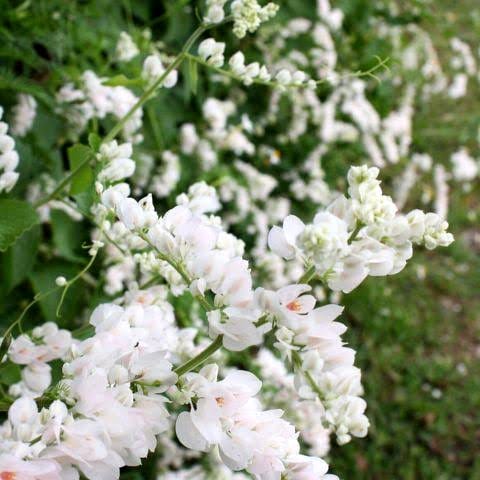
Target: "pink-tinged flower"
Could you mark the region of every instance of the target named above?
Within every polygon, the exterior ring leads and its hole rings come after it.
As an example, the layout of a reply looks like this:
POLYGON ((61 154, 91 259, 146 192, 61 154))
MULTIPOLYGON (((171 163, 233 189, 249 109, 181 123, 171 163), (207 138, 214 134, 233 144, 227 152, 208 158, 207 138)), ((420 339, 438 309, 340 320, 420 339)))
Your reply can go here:
POLYGON ((62 480, 61 469, 58 463, 52 460, 22 460, 12 455, 6 454, 0 454, 0 480, 62 480))

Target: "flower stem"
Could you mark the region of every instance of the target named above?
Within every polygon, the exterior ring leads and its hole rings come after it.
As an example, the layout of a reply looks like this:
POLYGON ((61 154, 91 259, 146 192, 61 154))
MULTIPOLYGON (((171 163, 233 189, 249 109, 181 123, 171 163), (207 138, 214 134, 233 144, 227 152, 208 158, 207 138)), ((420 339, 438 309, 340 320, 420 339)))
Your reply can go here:
POLYGON ((350 244, 355 240, 358 235, 358 234, 363 227, 364 226, 362 223, 358 222, 355 228, 348 239, 348 244, 350 244))
POLYGON ((310 372, 307 371, 302 368, 302 360, 298 352, 294 350, 292 353, 292 357, 294 368, 301 370, 311 388, 317 395, 320 401, 324 401, 323 393, 318 386, 312 376, 310 372))
POLYGON ((191 359, 179 366, 174 369, 174 371, 180 378, 180 376, 193 370, 199 366, 203 363, 218 350, 222 347, 223 336, 218 336, 210 345, 197 355, 191 359))
POLYGON ((132 108, 128 111, 126 115, 120 119, 117 123, 109 132, 104 139, 103 143, 109 142, 114 139, 137 110, 142 107, 144 103, 146 103, 155 91, 162 83, 169 74, 176 68, 180 66, 190 49, 199 37, 207 30, 213 26, 202 24, 194 31, 185 44, 181 52, 167 68, 164 72, 142 95, 132 108))
POLYGON ((309 284, 311 280, 315 277, 316 273, 315 266, 311 265, 305 272, 298 281, 298 284, 309 284))
POLYGON ((82 168, 83 168, 92 160, 92 156, 88 155, 85 159, 64 178, 51 193, 42 198, 33 204, 33 208, 37 208, 47 203, 51 200, 55 198, 57 194, 61 192, 72 180, 82 168))

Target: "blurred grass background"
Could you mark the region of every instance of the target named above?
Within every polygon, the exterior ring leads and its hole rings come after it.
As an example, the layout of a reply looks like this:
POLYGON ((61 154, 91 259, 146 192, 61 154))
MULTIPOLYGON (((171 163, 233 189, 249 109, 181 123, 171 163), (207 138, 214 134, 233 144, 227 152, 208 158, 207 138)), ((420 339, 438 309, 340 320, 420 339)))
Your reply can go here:
MULTIPOLYGON (((335 471, 341 478, 382 480, 387 479, 417 480, 480 480, 480 226, 471 224, 467 215, 480 209, 478 194, 466 195, 459 187, 450 191, 451 199, 448 219, 457 241, 449 248, 435 254, 417 253, 416 260, 396 277, 383 279, 370 279, 351 295, 344 297, 349 322, 348 341, 358 350, 357 363, 362 370, 369 416, 372 426, 367 438, 333 449, 331 456, 335 471)), ((480 91, 477 82, 470 82, 468 96, 458 100, 444 98, 421 105, 414 117, 414 146, 429 152, 436 162, 447 163, 451 154, 461 145, 468 147, 474 156, 478 156, 477 134, 480 123, 480 91)), ((476 49, 479 45, 480 23, 480 3, 475 0, 440 0, 429 3, 424 19, 420 23, 431 35, 443 65, 447 62, 450 38, 457 36, 476 49)))

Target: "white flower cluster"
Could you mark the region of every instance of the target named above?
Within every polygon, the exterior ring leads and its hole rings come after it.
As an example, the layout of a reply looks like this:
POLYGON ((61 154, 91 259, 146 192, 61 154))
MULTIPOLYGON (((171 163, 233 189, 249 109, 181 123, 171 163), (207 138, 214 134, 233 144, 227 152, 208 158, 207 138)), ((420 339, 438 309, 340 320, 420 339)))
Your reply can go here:
MULTIPOLYGON (((163 64, 162 60, 159 54, 155 52, 155 54, 150 55, 144 60, 142 74, 142 78, 146 81, 148 86, 155 84, 162 75, 164 75, 166 69, 163 64)), ((175 86, 177 82, 178 78, 178 74, 177 70, 171 70, 162 82, 160 86, 167 88, 171 88, 175 86)))
POLYGON ((243 350, 249 346, 259 344, 269 325, 256 325, 261 313, 254 308, 253 297, 252 280, 247 261, 242 258, 243 246, 236 238, 221 229, 220 219, 205 217, 204 213, 218 208, 215 191, 204 186, 192 186, 188 196, 182 196, 178 199, 181 204, 165 213, 159 218, 152 205, 151 196, 146 197, 138 202, 130 197, 119 197, 114 207, 120 221, 126 229, 130 230, 141 246, 142 240, 149 251, 140 261, 149 262, 159 270, 166 261, 182 276, 173 275, 173 280, 188 287, 193 293, 206 301, 205 294, 209 289, 214 295, 214 302, 208 306, 208 316, 211 338, 223 335, 223 345, 229 350, 243 350))
POLYGON ((243 38, 247 32, 254 33, 260 26, 263 23, 274 17, 278 11, 279 6, 272 2, 271 2, 264 6, 260 6, 257 0, 234 0, 231 5, 231 9, 234 21, 233 30, 234 34, 239 38, 243 38))
POLYGON ((151 189, 156 196, 160 198, 167 197, 175 188, 180 179, 181 171, 178 155, 166 149, 162 154, 161 157, 163 163, 160 166, 160 172, 154 175, 151 182, 151 189))
POLYGON ((463 182, 470 182, 475 179, 478 175, 480 170, 480 163, 476 159, 471 156, 466 148, 461 148, 453 153, 450 160, 452 164, 452 173, 453 177, 456 181, 463 182))
MULTIPOLYGON (((59 110, 76 129, 82 131, 91 119, 103 119, 109 114, 118 120, 124 117, 133 106, 137 103, 138 99, 130 90, 122 86, 108 86, 103 84, 104 79, 100 78, 93 72, 88 70, 82 74, 79 89, 72 83, 65 84, 57 93, 56 98, 60 105, 59 110)), ((122 132, 125 139, 134 143, 142 142, 143 136, 138 132, 142 125, 142 109, 138 109, 124 125, 122 132)))
POLYGON ((31 361, 49 362, 69 350, 68 359, 63 366, 63 378, 56 390, 56 399, 39 411, 36 402, 24 392, 10 407, 7 420, 0 429, 0 472, 8 478, 50 480, 74 480, 79 478, 79 472, 90 480, 114 480, 119 478, 119 469, 125 465, 138 465, 145 456, 156 447, 156 436, 169 428, 165 390, 176 381, 171 362, 179 362, 183 351, 189 356, 195 349, 192 342, 194 334, 189 329, 179 330, 175 325, 172 306, 160 298, 150 303, 154 296, 146 292, 141 295, 137 294, 128 305, 103 304, 93 312, 90 322, 95 328, 94 336, 81 342, 75 341, 70 349, 70 337, 63 331, 54 331, 52 323, 34 329, 31 339, 24 334, 14 341, 8 355, 13 362, 24 364, 31 361))
POLYGON ((32 127, 34 121, 36 116, 37 102, 31 95, 25 94, 19 94, 17 103, 12 110, 11 133, 16 136, 21 137, 25 136, 32 127))
MULTIPOLYGON (((244 85, 248 86, 257 80, 265 83, 270 82, 280 90, 284 90, 290 87, 298 87, 303 86, 312 89, 316 89, 316 82, 308 78, 307 74, 300 70, 295 70, 292 74, 289 69, 284 68, 280 69, 275 75, 272 75, 265 65, 262 65, 258 62, 253 62, 246 65, 244 53, 238 51, 229 58, 228 65, 231 72, 237 77, 241 79, 244 85)), ((224 65, 225 60, 224 55, 225 47, 225 43, 216 41, 212 38, 208 38, 200 43, 198 50, 199 57, 213 67, 220 68, 224 65)))
POLYGON ((368 275, 379 276, 395 274, 404 268, 408 259, 412 257, 412 243, 420 244, 432 249, 438 246, 448 246, 453 240, 453 236, 447 232, 448 223, 434 213, 426 214, 419 210, 414 210, 406 215, 398 214, 397 208, 390 197, 382 194, 377 167, 350 167, 348 178, 350 199, 342 195, 315 216, 313 223, 305 225, 298 217, 291 215, 284 219, 283 228, 273 227, 269 234, 269 245, 274 252, 286 259, 292 259, 299 256, 307 263, 314 266, 317 275, 325 281, 331 289, 349 292, 358 286, 368 275))
MULTIPOLYGON (((9 192, 15 185, 20 175, 15 170, 19 162, 19 156, 15 148, 15 140, 7 133, 9 128, 7 123, 0 121, 0 194, 4 191, 9 192)), ((0 106, 0 120, 2 119, 3 113, 3 108, 0 106)))
POLYGON ((369 422, 364 413, 367 404, 360 396, 363 392, 360 381, 361 375, 360 370, 353 366, 355 353, 352 349, 345 347, 341 337, 347 328, 342 324, 334 321, 343 311, 343 307, 333 304, 315 308, 316 298, 306 293, 312 288, 308 285, 294 284, 275 291, 260 289, 256 291, 259 304, 274 317, 277 326, 275 346, 287 357, 293 357, 293 363, 296 369, 295 386, 300 397, 310 401, 314 400, 318 402, 317 415, 321 415, 322 423, 336 433, 339 444, 350 442, 351 436, 363 437, 367 434, 369 422))
POLYGON ((180 149, 183 154, 196 157, 200 160, 201 168, 206 171, 213 167, 218 161, 218 153, 224 151, 228 151, 232 152, 236 155, 253 155, 255 151, 255 146, 246 136, 247 129, 243 123, 230 125, 227 125, 230 116, 236 112, 235 105, 230 101, 223 101, 213 98, 208 98, 204 103, 202 107, 202 111, 207 124, 205 132, 198 132, 194 125, 190 123, 182 125, 180 129, 180 149))
POLYGON ((127 62, 131 60, 139 54, 139 50, 137 46, 131 37, 127 32, 121 32, 118 39, 116 47, 115 56, 118 61, 123 62, 127 62))
POLYGON ((299 397, 295 382, 295 375, 287 370, 285 363, 272 352, 266 348, 261 348, 258 353, 255 362, 259 369, 264 380, 264 388, 263 392, 264 401, 269 407, 280 408, 284 410, 284 414, 287 419, 294 423, 307 449, 307 454, 324 458, 330 450, 330 431, 324 425, 324 416, 318 415, 319 409, 317 396, 312 400, 299 397))
POLYGON ((52 360, 64 358, 67 353, 70 349, 72 342, 71 333, 67 330, 59 330, 56 324, 49 322, 41 326, 33 329, 31 335, 23 334, 13 340, 9 348, 8 355, 11 361, 19 365, 24 365, 21 375, 22 379, 19 383, 11 385, 9 389, 9 394, 15 397, 22 396, 35 398, 41 396, 51 384, 51 368, 49 364, 52 360))
POLYGON ((457 38, 451 38, 450 45, 454 55, 451 61, 451 65, 456 72, 448 89, 448 94, 451 98, 456 99, 463 97, 467 94, 468 84, 469 77, 473 77, 477 75, 477 63, 475 58, 472 53, 470 46, 465 42, 457 38))
POLYGON ((222 461, 233 470, 245 470, 259 480, 287 478, 292 480, 313 479, 334 480, 339 478, 332 475, 325 475, 329 468, 326 462, 319 458, 302 455, 294 426, 282 419, 282 410, 263 410, 255 395, 260 391, 262 383, 251 372, 234 370, 221 381, 217 380, 218 369, 217 365, 208 365, 198 373, 187 374, 182 382, 182 387, 179 395, 183 395, 185 403, 192 403, 195 398, 196 406, 189 411, 180 413, 176 422, 176 432, 179 439, 185 446, 194 450, 207 451, 213 446, 218 446, 222 461))

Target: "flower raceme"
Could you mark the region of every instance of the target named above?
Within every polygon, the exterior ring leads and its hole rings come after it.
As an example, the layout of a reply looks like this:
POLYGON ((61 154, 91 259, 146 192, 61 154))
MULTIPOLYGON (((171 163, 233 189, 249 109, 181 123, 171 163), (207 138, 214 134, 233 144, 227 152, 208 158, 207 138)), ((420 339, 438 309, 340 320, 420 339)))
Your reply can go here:
MULTIPOLYGON (((257 479, 334 479, 326 473, 329 466, 313 452, 326 452, 320 441, 314 448, 313 431, 328 439, 332 432, 341 444, 366 435, 369 427, 359 370, 354 365, 355 352, 341 341, 346 328, 338 319, 344 308, 334 304, 317 306, 308 271, 302 283, 294 283, 275 290, 261 287, 255 288, 248 261, 243 258, 244 243, 226 231, 221 219, 213 214, 222 208, 215 190, 203 182, 192 185, 187 193, 177 196, 177 206, 160 215, 156 212, 151 195, 135 201, 125 180, 132 175, 131 144, 104 143, 98 155, 100 167, 96 187, 98 202, 91 208, 100 231, 109 234, 96 240, 99 247, 115 238, 115 247, 126 253, 147 277, 162 276, 167 285, 143 290, 130 286, 128 292, 114 303, 99 305, 90 318, 95 335, 83 341, 73 340, 70 334, 49 323, 13 340, 8 351, 9 361, 23 365, 22 381, 9 390, 16 397, 2 430, 1 468, 19 475, 36 466, 52 478, 77 479, 80 471, 89 480, 118 478, 121 466, 136 465, 157 445, 157 436, 166 434, 174 421, 166 407, 167 402, 190 404, 190 410, 179 413, 175 428, 179 441, 189 449, 206 452, 218 447, 222 463, 233 470, 244 470, 257 479), (304 416, 314 413, 320 424, 305 430, 305 440, 313 447, 312 456, 302 455, 295 426, 285 419, 281 409, 264 409, 260 400, 262 382, 249 371, 228 370, 223 380, 217 380, 219 365, 204 366, 199 373, 188 372, 178 378, 174 366, 183 362, 195 368, 209 357, 200 349, 209 337, 229 351, 239 351, 264 343, 266 334, 274 337, 273 347, 290 372, 290 396, 304 416), (173 307, 166 299, 168 290, 177 295, 187 291, 203 306, 208 328, 176 328, 173 307), (55 359, 63 361, 63 379, 52 387, 49 362, 55 359)), ((425 244, 428 249, 451 242, 446 224, 435 215, 416 210, 405 216, 398 214, 390 199, 381 193, 376 169, 352 168, 349 177, 349 198, 339 197, 308 226, 295 216, 286 216, 282 230, 275 226, 269 234, 270 247, 288 260, 301 255, 328 284, 350 290, 368 275, 392 274, 411 256, 411 243, 425 244)))
POLYGON ((233 470, 245 470, 258 479, 278 479, 282 478, 297 479, 329 478, 324 476, 329 466, 319 458, 300 455, 300 448, 294 427, 281 418, 282 412, 278 410, 262 410, 260 403, 255 397, 261 387, 261 383, 251 372, 235 371, 228 373, 224 380, 217 381, 218 366, 210 365, 205 367, 197 374, 187 374, 183 386, 186 399, 196 397, 196 407, 188 412, 181 412, 176 421, 176 430, 179 440, 186 446, 193 449, 206 451, 214 445, 218 446, 222 461, 233 470))
POLYGON ((291 215, 286 217, 282 227, 275 226, 270 230, 268 240, 270 248, 279 255, 288 260, 300 257, 309 265, 313 265, 316 273, 330 288, 348 293, 358 286, 368 276, 383 276, 397 273, 405 267, 407 260, 412 257, 412 244, 423 245, 430 250, 439 246, 448 246, 453 240, 453 236, 447 232, 448 223, 435 214, 414 210, 405 215, 398 213, 397 208, 390 197, 383 195, 377 177, 379 172, 376 167, 364 167, 351 167, 348 175, 349 197, 341 196, 332 202, 324 211, 317 213, 312 223, 305 225, 298 217, 291 215))

